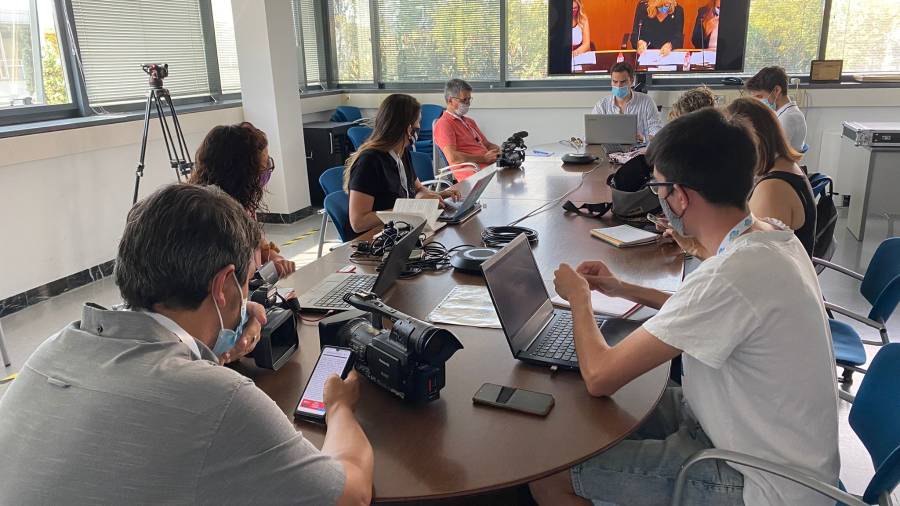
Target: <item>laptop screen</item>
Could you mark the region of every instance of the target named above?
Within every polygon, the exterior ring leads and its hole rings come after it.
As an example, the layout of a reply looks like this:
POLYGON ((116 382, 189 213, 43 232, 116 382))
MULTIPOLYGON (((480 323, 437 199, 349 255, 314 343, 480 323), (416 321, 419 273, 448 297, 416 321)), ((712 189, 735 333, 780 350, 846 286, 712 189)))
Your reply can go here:
POLYGON ((399 277, 406 267, 410 255, 415 248, 421 233, 426 223, 423 221, 393 246, 384 262, 373 287, 373 293, 382 298, 387 291, 399 277))
POLYGON ((548 302, 549 296, 528 242, 524 235, 519 235, 496 255, 483 264, 483 270, 488 287, 504 331, 510 341, 510 345, 515 354, 528 345, 535 335, 522 335, 521 331, 529 320, 537 314, 543 305, 548 302))

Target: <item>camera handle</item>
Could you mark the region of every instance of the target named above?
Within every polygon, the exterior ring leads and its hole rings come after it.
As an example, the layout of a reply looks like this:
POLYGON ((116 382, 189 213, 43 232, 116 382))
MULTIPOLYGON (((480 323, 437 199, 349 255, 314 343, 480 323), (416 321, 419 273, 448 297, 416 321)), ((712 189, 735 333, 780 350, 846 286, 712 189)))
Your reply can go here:
POLYGON ((401 319, 412 319, 411 317, 384 304, 377 295, 370 292, 356 292, 343 295, 343 300, 355 308, 369 313, 373 316, 371 324, 378 330, 382 330, 382 318, 388 318, 394 321, 401 319))

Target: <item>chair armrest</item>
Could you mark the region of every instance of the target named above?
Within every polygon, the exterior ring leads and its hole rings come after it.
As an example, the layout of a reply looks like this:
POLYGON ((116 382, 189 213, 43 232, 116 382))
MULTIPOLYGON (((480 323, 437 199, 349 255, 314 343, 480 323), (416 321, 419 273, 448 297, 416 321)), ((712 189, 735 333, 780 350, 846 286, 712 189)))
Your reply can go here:
POLYGON ((862 281, 865 277, 863 275, 851 270, 845 268, 841 266, 825 260, 819 258, 813 257, 812 261, 814 265, 820 265, 832 269, 841 273, 852 277, 858 280, 862 281))
POLYGON ((858 314, 850 310, 826 301, 825 304, 826 309, 836 312, 865 324, 880 331, 885 329, 885 325, 858 314))
POLYGON ((439 191, 448 188, 452 186, 452 183, 450 181, 438 179, 433 180, 425 181, 420 182, 422 185, 431 189, 435 189, 439 191), (431 188, 433 184, 434 188, 431 188))
POLYGON ((717 449, 707 449, 696 453, 683 464, 677 478, 673 497, 672 506, 680 506, 682 502, 682 494, 687 476, 687 470, 696 463, 706 460, 723 460, 727 462, 738 464, 782 477, 849 506, 866 506, 865 502, 850 494, 842 491, 834 486, 826 484, 802 472, 790 467, 774 463, 752 456, 732 451, 717 449))
POLYGON ((481 170, 478 164, 471 162, 464 162, 461 163, 450 165, 439 170, 437 176, 440 177, 452 174, 456 171, 463 170, 472 170, 478 172, 481 170))
POLYGON ((843 400, 852 404, 855 400, 855 396, 846 391, 842 389, 838 389, 839 398, 843 400))

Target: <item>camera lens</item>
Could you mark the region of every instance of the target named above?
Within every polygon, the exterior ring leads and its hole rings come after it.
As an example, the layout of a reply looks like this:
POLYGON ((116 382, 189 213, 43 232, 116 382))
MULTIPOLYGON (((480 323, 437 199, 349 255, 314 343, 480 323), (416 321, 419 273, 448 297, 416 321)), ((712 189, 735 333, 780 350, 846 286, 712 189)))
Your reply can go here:
POLYGON ((463 347, 456 337, 448 330, 435 327, 429 327, 420 334, 413 344, 415 350, 426 363, 436 366, 444 363, 457 351, 463 347))

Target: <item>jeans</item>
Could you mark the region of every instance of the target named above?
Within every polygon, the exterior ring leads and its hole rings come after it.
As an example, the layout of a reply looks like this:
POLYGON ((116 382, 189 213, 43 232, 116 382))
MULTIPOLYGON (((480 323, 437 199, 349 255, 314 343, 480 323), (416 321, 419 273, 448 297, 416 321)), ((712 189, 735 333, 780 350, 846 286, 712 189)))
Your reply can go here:
MULTIPOLYGON (((668 505, 671 501, 677 475, 683 462, 700 450, 712 448, 712 444, 692 414, 682 395, 681 387, 668 387, 659 404, 640 428, 628 438, 589 460, 572 468, 570 472, 574 491, 581 497, 591 500, 596 505, 668 505)), ((704 461, 691 466, 684 491, 683 503, 693 505, 743 505, 743 475, 721 461, 704 461)))

